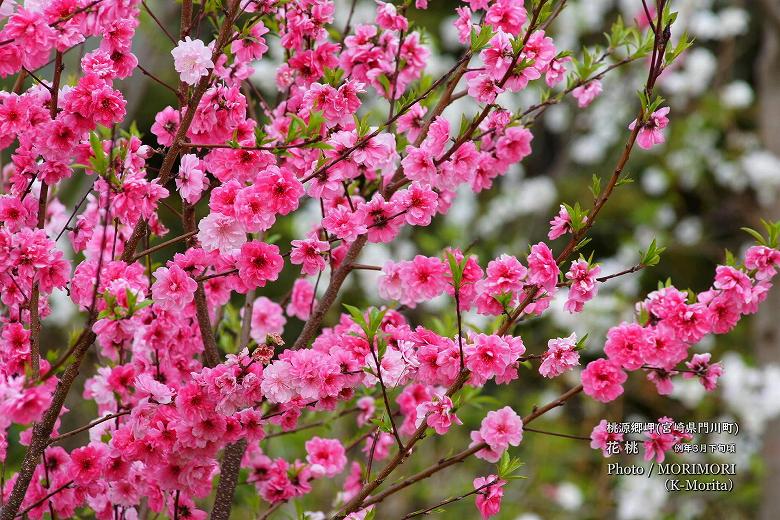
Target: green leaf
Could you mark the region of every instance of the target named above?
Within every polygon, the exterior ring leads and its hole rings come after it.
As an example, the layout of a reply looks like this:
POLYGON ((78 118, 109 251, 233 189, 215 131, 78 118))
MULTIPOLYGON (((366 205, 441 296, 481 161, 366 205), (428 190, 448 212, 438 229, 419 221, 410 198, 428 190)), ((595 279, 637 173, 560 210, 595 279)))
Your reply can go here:
POLYGON ((463 273, 465 269, 466 263, 466 258, 460 263, 451 252, 447 251, 446 253, 448 262, 453 279, 453 285, 455 289, 460 289, 462 281, 463 273))
POLYGON ((590 190, 593 195, 594 199, 597 199, 601 193, 601 179, 595 174, 593 174, 592 177, 590 190))
POLYGON ((650 245, 646 251, 642 251, 640 250, 639 254, 641 259, 639 263, 643 266, 654 266, 658 264, 660 260, 660 255, 666 248, 662 247, 658 247, 654 238, 650 245))
POLYGON ((736 266, 737 262, 735 257, 733 253, 728 249, 725 249, 725 264, 728 266, 736 266))
POLYGON ((587 237, 582 240, 575 246, 574 251, 579 251, 585 247, 592 239, 589 237, 587 237))
POLYGON ((575 202, 575 206, 571 206, 563 202, 564 207, 565 207, 570 218, 571 224, 572 229, 576 232, 581 230, 585 226, 586 222, 587 212, 580 207, 579 202, 575 202))
POLYGON ((514 458, 510 457, 509 452, 505 451, 498 462, 497 466, 498 478, 505 479, 511 478, 514 473, 524 464, 519 458, 514 458))
POLYGON ((376 308, 371 308, 369 312, 369 318, 368 331, 371 337, 375 336, 388 309, 380 310, 376 308))
POLYGON ((386 74, 382 74, 378 76, 378 79, 383 88, 386 95, 390 96, 390 95, 392 91, 392 86, 390 81, 386 74))
POLYGON ((682 53, 693 45, 695 39, 689 38, 688 32, 684 32, 677 43, 674 48, 668 49, 665 54, 665 66, 667 66, 675 61, 682 53))
POLYGON ((767 245, 774 249, 778 249, 778 237, 780 237, 780 220, 775 222, 771 222, 761 219, 761 223, 765 228, 767 232, 768 236, 767 245))
POLYGON ((347 311, 349 312, 356 324, 360 326, 365 330, 367 326, 363 313, 356 307, 346 304, 342 304, 347 311))
POLYGON ((766 240, 762 234, 755 230, 751 228, 746 227, 742 227, 741 230, 742 230, 750 235, 755 239, 758 244, 763 245, 767 245, 766 240))
POLYGON ((152 305, 153 301, 149 299, 147 299, 142 301, 136 305, 135 309, 138 310, 145 308, 152 305))
POLYGON ((485 24, 480 27, 479 33, 477 33, 475 28, 472 26, 470 41, 470 47, 473 53, 477 53, 485 48, 494 35, 491 25, 485 24))

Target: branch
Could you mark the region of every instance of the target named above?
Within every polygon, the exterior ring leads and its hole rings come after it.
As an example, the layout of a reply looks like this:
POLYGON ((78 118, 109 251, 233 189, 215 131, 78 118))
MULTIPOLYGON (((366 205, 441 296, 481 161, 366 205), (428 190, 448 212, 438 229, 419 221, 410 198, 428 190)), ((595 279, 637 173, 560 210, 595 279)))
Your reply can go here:
POLYGON ((36 467, 49 441, 55 423, 63 406, 68 392, 79 373, 79 367, 89 347, 94 341, 96 337, 92 329, 96 319, 97 313, 93 311, 90 315, 85 327, 73 348, 74 361, 63 374, 52 397, 52 403, 45 412, 40 422, 35 423, 30 443, 24 457, 11 493, 5 506, 0 513, 0 520, 13 520, 17 513, 25 496, 36 467))
MULTIPOLYGON (((33 426, 33 433, 8 501, 0 513, 0 520, 13 520, 17 513, 25 496, 36 467, 49 441, 55 423, 64 404, 65 399, 76 377, 87 350, 97 337, 92 329, 97 317, 96 309, 92 306, 85 326, 68 356, 72 355, 74 359, 63 374, 52 397, 51 404, 44 414, 42 420, 33 426)), ((196 107, 211 82, 212 75, 202 77, 197 85, 175 136, 174 141, 163 160, 159 175, 160 184, 164 185, 169 181, 174 163, 182 147, 186 133, 194 117, 196 107)), ((212 61, 216 61, 231 33, 233 23, 238 12, 240 0, 233 0, 215 44, 212 61)), ((138 243, 146 233, 146 220, 140 220, 136 225, 130 238, 126 243, 122 258, 124 262, 129 263, 135 254, 138 243)), ((47 374, 48 377, 55 372, 53 367, 47 374)))
MULTIPOLYGON (((225 520, 229 519, 240 470, 240 464, 247 447, 247 439, 242 439, 225 447, 220 465, 220 478, 212 511, 212 519, 225 520)), ((252 307, 255 296, 255 290, 253 289, 247 292, 243 309, 242 326, 239 341, 239 353, 248 345, 250 339, 252 307)))
POLYGON ((220 478, 212 511, 211 520, 229 520, 231 511, 233 498, 237 484, 241 461, 247 446, 246 438, 240 440, 227 446, 224 450, 221 465, 220 478))
POLYGON ((358 407, 355 407, 344 410, 334 417, 321 420, 297 427, 291 430, 281 431, 266 435, 263 440, 296 433, 302 431, 322 426, 334 420, 356 412, 361 411, 358 407))
MULTIPOLYGON (((414 475, 410 476, 379 494, 362 503, 362 507, 366 507, 380 502, 386 498, 415 483, 425 479, 446 468, 462 461, 485 448, 489 446, 483 442, 450 457, 442 459, 436 464, 414 475)), ((582 385, 578 385, 560 396, 555 400, 540 408, 535 408, 532 413, 523 418, 523 427, 526 428, 526 425, 549 411, 562 405, 568 400, 583 390, 582 385)))
POLYGON ((42 504, 58 493, 69 487, 73 483, 73 479, 48 494, 18 514, 17 517, 25 517, 28 513, 42 504))
POLYGON ((191 230, 186 232, 183 234, 174 238, 156 245, 144 250, 137 254, 132 258, 132 263, 148 255, 164 248, 187 239, 197 234, 199 232, 195 230, 191 230))
POLYGON ((358 237, 351 245, 344 258, 341 262, 336 270, 332 272, 331 278, 325 293, 319 302, 316 308, 304 325, 302 330, 292 348, 297 349, 307 346, 316 333, 325 315, 335 301, 337 297, 342 284, 351 270, 351 265, 360 253, 367 241, 367 235, 364 234, 358 237))
MULTIPOLYGON (((608 275, 596 278, 597 282, 603 283, 607 281, 618 277, 637 272, 645 268, 646 266, 642 264, 637 264, 627 269, 608 275)), ((566 287, 571 285, 572 281, 571 280, 564 282, 559 282, 556 287, 566 287)))
MULTIPOLYGON (((164 158, 158 175, 159 185, 165 185, 170 180, 175 161, 184 146, 186 135, 193 120, 199 102, 212 81, 213 75, 213 69, 210 74, 202 77, 195 88, 184 112, 179 126, 174 137, 173 141, 164 158)), ((238 12, 241 0, 233 0, 215 43, 211 61, 216 63, 225 45, 232 33, 232 27, 238 12)), ((126 242, 121 260, 129 264, 135 253, 138 243, 145 234, 147 225, 146 220, 141 219, 136 225, 131 236, 126 242)))
POLYGON ((553 436, 571 439, 579 440, 583 440, 590 441, 591 439, 590 437, 574 435, 537 429, 524 427, 523 430, 525 431, 543 434, 553 436))
MULTIPOLYGON (((32 376, 36 380, 40 374, 40 345, 41 323, 39 308, 40 291, 39 280, 34 280, 32 287, 29 303, 30 323, 30 349, 32 376)), ((56 119, 58 110, 58 97, 61 74, 63 70, 62 53, 58 51, 55 57, 54 74, 51 88, 50 111, 50 116, 52 120, 56 119)), ((38 207, 37 229, 43 229, 45 224, 48 198, 48 184, 41 180, 38 207)))
MULTIPOLYGON (((322 166, 309 175, 303 178, 300 182, 305 183, 314 178, 323 174, 333 166, 344 160, 353 152, 381 133, 386 128, 407 112, 418 102, 423 100, 450 77, 454 72, 471 58, 471 52, 467 51, 464 55, 451 69, 437 80, 432 85, 416 98, 405 105, 391 118, 386 121, 375 130, 357 141, 353 146, 346 149, 338 156, 331 161, 322 166)), ((420 135, 424 135, 423 131, 420 135)))
POLYGON ((77 435, 77 434, 90 429, 102 423, 132 413, 128 410, 105 416, 86 425, 54 437, 49 440, 49 444, 53 444, 71 436, 77 435))
POLYGON ((463 499, 478 493, 484 489, 491 486, 496 483, 499 479, 495 479, 467 493, 444 500, 428 508, 415 511, 404 516, 401 520, 407 520, 417 516, 426 515, 440 507, 463 499))
POLYGON ((150 16, 171 42, 175 47, 177 44, 177 42, 151 10, 146 3, 145 0, 142 0, 142 4, 145 9, 150 16))

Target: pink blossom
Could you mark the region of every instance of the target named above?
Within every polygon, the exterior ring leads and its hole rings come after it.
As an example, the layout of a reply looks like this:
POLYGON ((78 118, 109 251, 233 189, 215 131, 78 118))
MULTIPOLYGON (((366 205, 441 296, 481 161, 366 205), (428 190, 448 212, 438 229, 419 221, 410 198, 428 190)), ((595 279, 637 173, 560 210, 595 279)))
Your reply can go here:
POLYGON ((199 231, 197 237, 203 248, 207 251, 219 250, 223 254, 237 251, 246 241, 246 233, 240 224, 232 217, 216 212, 212 212, 198 222, 199 231))
POLYGON ((231 45, 231 50, 239 61, 244 61, 259 60, 268 51, 268 47, 262 37, 270 31, 265 26, 262 21, 258 21, 248 32, 244 38, 235 40, 231 45))
POLYGON ((417 406, 415 427, 419 427, 425 419, 427 426, 434 428, 437 434, 444 435, 449 429, 453 423, 458 424, 463 424, 452 410, 454 406, 452 401, 447 395, 436 395, 432 400, 421 403, 417 406))
POLYGON ((509 36, 504 31, 498 31, 491 39, 488 47, 480 52, 480 56, 491 78, 496 81, 500 81, 504 76, 512 63, 514 54, 509 36))
POLYGON ((286 321, 283 315, 281 306, 264 296, 260 296, 255 299, 252 307, 250 335, 258 344, 265 343, 267 334, 280 334, 283 330, 284 325, 286 321))
POLYGON ((300 278, 295 281, 291 294, 290 301, 285 310, 289 316, 295 316, 302 320, 308 319, 311 313, 311 309, 316 304, 314 288, 310 282, 304 278, 300 278))
POLYGON ((611 431, 609 429, 607 420, 602 419, 598 425, 594 427, 590 435, 591 439, 590 447, 594 449, 601 449, 604 457, 609 457, 618 450, 621 449, 624 438, 624 434, 611 431))
POLYGON ((370 202, 359 205, 358 210, 364 218, 363 223, 367 229, 369 241, 375 243, 383 243, 391 241, 398 233, 403 222, 398 206, 397 202, 393 201, 386 201, 382 195, 378 193, 373 196, 370 202))
POLYGON ((377 8, 376 23, 383 29, 397 31, 405 31, 408 27, 408 22, 404 16, 398 14, 395 5, 377 0, 377 8))
MULTIPOLYGON (((668 124, 669 120, 666 116, 669 113, 670 107, 664 107, 652 113, 646 122, 642 123, 638 131, 637 140, 637 144, 644 149, 649 149, 657 144, 661 144, 666 140, 662 131, 668 124)), ((629 125, 629 129, 634 130, 638 123, 636 119, 629 125)))
POLYGON ((531 246, 531 251, 528 257, 528 279, 529 283, 540 287, 549 293, 554 292, 560 271, 550 248, 542 242, 531 246))
POLYGON ((357 400, 356 404, 359 410, 358 416, 356 421, 358 426, 361 427, 364 425, 372 418, 375 411, 375 400, 370 396, 364 396, 357 400))
POLYGON ((517 126, 507 128, 502 136, 498 140, 496 146, 496 155, 500 160, 510 164, 515 163, 520 161, 531 153, 531 148, 530 144, 533 138, 532 133, 526 128, 517 126))
MULTIPOLYGON (((494 450, 489 446, 488 446, 475 453, 475 457, 491 463, 495 463, 499 461, 502 455, 505 450, 494 450)), ((473 431, 470 433, 471 441, 469 447, 472 448, 485 442, 479 431, 473 431)))
POLYGON ((275 361, 269 365, 264 369, 261 387, 265 398, 274 403, 284 403, 289 401, 295 394, 293 383, 290 376, 291 365, 284 361, 275 361))
POLYGON ((494 80, 489 75, 477 72, 468 72, 465 76, 467 80, 468 88, 468 95, 474 98, 481 103, 493 103, 498 95, 503 92, 503 88, 498 86, 494 80))
POLYGON ((244 283, 251 287, 261 287, 265 286, 267 282, 276 280, 283 267, 284 262, 279 252, 279 248, 275 245, 257 241, 244 243, 241 247, 236 264, 240 276, 244 283))
POLYGON ((472 16, 472 12, 468 7, 462 6, 464 7, 456 7, 455 10, 457 14, 457 18, 453 24, 457 30, 460 43, 464 44, 468 42, 470 38, 472 28, 474 25, 471 20, 472 16))
POLYGON ((570 270, 566 273, 565 277, 570 281, 568 296, 563 308, 572 313, 581 312, 585 303, 595 297, 598 290, 598 285, 597 278, 601 271, 598 265, 590 266, 586 260, 579 260, 572 263, 570 270))
POLYGON ((183 199, 190 204, 194 204, 198 201, 203 190, 207 188, 208 184, 205 174, 202 162, 193 154, 184 154, 181 159, 179 173, 176 179, 176 184, 183 199))
POLYGON ((523 4, 512 0, 496 0, 487 10, 485 18, 485 22, 491 25, 495 28, 516 36, 519 34, 527 18, 527 14, 523 4))
POLYGON ((774 277, 780 264, 780 251, 764 246, 752 246, 745 252, 745 267, 756 271, 755 278, 758 280, 767 280, 774 277))
POLYGON ((450 130, 449 121, 441 116, 437 116, 429 126, 427 135, 421 146, 433 156, 439 158, 444 151, 446 145, 450 138, 450 130))
POLYGON ((621 365, 628 370, 635 370, 641 367, 648 356, 648 352, 653 349, 654 345, 652 336, 649 330, 644 328, 637 324, 624 322, 619 325, 611 328, 607 333, 607 340, 604 347, 604 351, 607 355, 609 359, 621 365))
POLYGON ((89 485, 99 478, 103 468, 105 450, 101 444, 91 444, 74 450, 69 454, 71 455, 68 473, 72 480, 79 485, 89 485))
POLYGON ((565 64, 571 61, 571 57, 567 56, 560 59, 556 58, 551 61, 545 75, 545 82, 551 88, 565 79, 567 73, 565 64))
POLYGON ((556 338, 548 341, 548 348, 542 356, 542 362, 539 368, 540 375, 549 378, 556 377, 578 365, 579 365, 579 354, 576 348, 576 336, 573 332, 568 338, 556 338))
POLYGON ((496 296, 505 293, 515 293, 521 291, 529 269, 524 266, 513 256, 503 254, 488 263, 486 273, 487 277, 485 281, 491 295, 496 296))
POLYGON ((476 334, 472 336, 472 342, 464 348, 464 352, 466 359, 465 363, 467 368, 471 371, 485 379, 487 379, 503 373, 514 360, 514 357, 509 344, 500 337, 495 335, 476 334))
POLYGON ((361 451, 369 458, 373 452, 374 460, 384 460, 389 456, 391 447, 395 444, 394 436, 386 432, 379 432, 378 435, 370 437, 366 440, 364 446, 361 451))
POLYGON ((582 372, 582 381, 584 392, 595 399, 604 403, 609 402, 615 399, 624 392, 622 385, 626 380, 627 376, 617 363, 603 358, 590 362, 582 372))
POLYGON ((661 368, 653 369, 647 370, 647 379, 654 384, 659 395, 671 395, 674 390, 674 385, 672 380, 672 376, 677 375, 678 371, 668 370, 661 368))
POLYGON ((406 292, 409 297, 416 301, 421 301, 431 299, 437 296, 446 290, 447 285, 446 276, 446 267, 443 261, 439 258, 417 255, 412 261, 406 262, 402 265, 399 273, 402 281, 406 287, 406 292))
POLYGON ((474 479, 473 484, 474 490, 479 490, 476 494, 475 498, 476 506, 480 513, 483 520, 496 515, 500 512, 502 498, 504 493, 503 488, 507 483, 496 475, 489 475, 485 477, 478 477, 474 479))
POLYGON ((406 150, 407 154, 401 162, 405 176, 409 179, 415 181, 428 184, 435 184, 437 181, 437 168, 434 162, 434 157, 428 150, 409 146, 406 150))
POLYGON ((720 265, 716 267, 715 279, 713 285, 716 289, 720 289, 740 303, 747 303, 751 298, 753 286, 751 280, 746 274, 731 266, 726 266, 720 265))
POLYGON ((703 354, 697 354, 693 355, 690 361, 686 362, 686 366, 690 372, 683 372, 683 377, 687 379, 689 378, 698 377, 702 385, 707 391, 711 391, 715 389, 717 382, 723 371, 721 363, 710 363, 711 353, 705 353, 703 354))
POLYGON ((180 75, 182 81, 190 85, 194 85, 199 81, 202 76, 207 76, 214 65, 211 59, 212 52, 200 39, 192 40, 188 35, 184 41, 179 40, 178 44, 171 52, 174 59, 174 66, 176 70, 180 75))
POLYGON ((54 41, 55 31, 49 25, 41 12, 20 8, 8 20, 3 30, 3 39, 10 39, 24 51, 23 60, 25 66, 31 69, 36 69, 44 63, 54 41))
POLYGON ((416 181, 410 185, 408 189, 396 191, 391 200, 397 201, 399 208, 403 208, 405 212, 404 216, 406 221, 409 225, 428 226, 431 222, 432 218, 436 213, 438 206, 438 195, 429 185, 423 184, 416 181))
POLYGON ((506 406, 498 410, 488 412, 486 416, 482 421, 481 426, 479 431, 480 435, 492 450, 499 452, 505 451, 509 445, 518 446, 522 440, 523 434, 523 424, 522 420, 511 407, 506 406))
POLYGON ((397 123, 397 130, 406 134, 410 142, 414 142, 418 137, 424 124, 424 117, 427 112, 426 108, 418 103, 415 103, 410 109, 398 118, 397 123))
POLYGON ((343 470, 347 461, 344 448, 340 441, 336 439, 324 439, 316 436, 305 443, 305 447, 307 454, 307 460, 310 464, 319 466, 318 471, 329 477, 333 477, 343 470))
POLYGON ((170 268, 160 267, 153 273, 156 280, 151 288, 153 297, 156 305, 165 310, 172 311, 180 310, 193 301, 194 293, 197 287, 197 283, 184 271, 177 265, 173 264, 170 268))
POLYGON ((389 300, 402 300, 405 296, 405 290, 403 282, 401 278, 401 269, 404 264, 391 261, 387 261, 382 269, 382 274, 378 281, 378 294, 383 298, 389 300))
POLYGON ((664 461, 666 452, 672 449, 675 445, 684 440, 689 440, 693 437, 685 432, 675 429, 673 419, 666 417, 661 417, 653 429, 645 433, 649 440, 643 442, 645 450, 644 460, 649 461, 655 459, 655 461, 660 463, 664 461))
POLYGON ((295 210, 299 204, 299 199, 304 195, 304 188, 300 182, 288 168, 278 168, 275 166, 269 166, 266 170, 258 175, 255 181, 255 186, 259 191, 263 199, 265 205, 274 213, 286 215, 295 210))
POLYGON ((548 233, 548 239, 553 240, 565 234, 570 233, 573 229, 571 223, 571 218, 565 206, 560 204, 560 209, 558 215, 553 218, 550 222, 550 230, 548 233))
POLYGON ((347 206, 339 206, 328 211, 326 216, 322 221, 322 225, 327 231, 335 236, 348 242, 352 242, 360 235, 366 233, 367 229, 362 221, 361 214, 354 212, 347 206))
POLYGON ((579 108, 586 108, 602 91, 602 85, 600 80, 594 80, 573 89, 572 94, 577 100, 579 108))
POLYGON ((143 373, 136 377, 133 383, 137 394, 151 397, 156 402, 162 404, 167 404, 171 402, 174 394, 171 388, 155 380, 148 373, 143 373))
POLYGON ((155 123, 151 126, 151 131, 157 138, 158 143, 163 146, 170 146, 173 142, 174 137, 180 122, 180 116, 178 111, 169 106, 155 115, 155 123))
POLYGON ((314 275, 325 269, 326 263, 324 255, 330 248, 330 245, 326 242, 315 239, 309 239, 305 240, 293 240, 291 244, 293 248, 290 255, 290 262, 297 265, 302 265, 302 272, 307 275, 314 275))

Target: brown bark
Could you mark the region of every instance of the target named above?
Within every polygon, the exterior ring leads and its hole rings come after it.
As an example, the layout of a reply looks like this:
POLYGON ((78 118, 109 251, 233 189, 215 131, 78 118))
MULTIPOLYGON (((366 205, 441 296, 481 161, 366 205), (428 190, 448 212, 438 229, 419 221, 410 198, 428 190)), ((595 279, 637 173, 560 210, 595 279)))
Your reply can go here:
MULTIPOLYGON (((780 4, 775 0, 763 0, 764 13, 762 49, 757 64, 758 118, 760 136, 765 149, 780 157, 780 4)), ((767 424, 763 441, 762 456, 765 467, 762 498, 759 517, 763 520, 776 519, 780 509, 780 459, 780 418, 776 418, 767 424)), ((756 316, 753 333, 757 357, 761 365, 780 364, 780 329, 777 323, 777 318, 780 314, 780 290, 776 287, 771 290, 756 316)), ((780 220, 780 205, 776 202, 772 207, 758 208, 759 216, 768 220, 780 220)))

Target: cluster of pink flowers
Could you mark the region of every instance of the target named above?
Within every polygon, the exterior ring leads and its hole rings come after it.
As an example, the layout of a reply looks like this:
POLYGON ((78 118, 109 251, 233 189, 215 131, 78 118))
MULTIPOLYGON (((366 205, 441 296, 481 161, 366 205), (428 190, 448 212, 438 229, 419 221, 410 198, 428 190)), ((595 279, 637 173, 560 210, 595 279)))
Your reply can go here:
MULTIPOLYGON (((247 447, 240 463, 263 500, 275 505, 309 493, 314 481, 346 473, 341 504, 362 492, 366 469, 339 439, 310 436, 296 457, 273 457, 265 439, 312 426, 298 423, 307 411, 341 418, 354 413, 357 429, 382 424, 357 443, 368 461, 388 459, 395 444, 419 439, 428 427, 442 436, 460 426, 453 385, 507 384, 518 378, 521 363, 541 357, 540 375, 557 378, 581 363, 576 336, 551 339, 544 354, 526 356, 526 345, 512 329, 476 332, 458 325, 458 332, 435 332, 388 306, 340 314, 331 326, 319 328, 364 242, 390 243, 407 227, 428 225, 447 210, 462 186, 479 193, 532 152, 530 125, 497 103, 502 92, 518 93, 532 84, 552 88, 567 79, 568 58, 516 0, 472 0, 457 9, 456 31, 464 44, 487 28, 486 45, 461 65, 465 91, 485 111, 459 132, 426 99, 424 70, 430 54, 406 13, 412 7, 377 1, 375 19, 333 39, 335 5, 332 0, 270 0, 200 3, 198 18, 228 24, 206 43, 185 25, 171 53, 180 104, 156 113, 149 145, 126 119, 126 101, 117 83, 135 73, 139 63, 131 51, 141 7, 140 0, 58 0, 49 2, 6 2, 0 15, 0 78, 23 73, 14 92, 0 92, 0 148, 12 158, 0 173, 0 455, 4 462, 11 442, 42 450, 41 457, 6 480, 2 492, 4 505, 27 479, 20 507, 33 520, 52 512, 65 518, 88 506, 98 519, 136 518, 142 502, 153 512, 175 518, 205 518, 197 502, 211 494, 222 451, 243 441, 247 447), (68 384, 60 369, 77 370, 94 339, 98 366, 88 374, 80 395, 96 404, 99 420, 78 432, 90 440, 70 453, 38 436, 48 420, 56 442, 66 410, 55 396, 68 384), (64 290, 75 308, 88 314, 87 327, 59 362, 40 356, 40 325, 51 313, 50 296, 64 290), (274 71, 279 102, 273 107, 252 97, 246 82, 273 40, 285 61, 274 71), (183 235, 136 252, 140 240, 155 241, 170 232, 157 211, 171 195, 180 197, 183 235), (71 213, 60 200, 62 182, 87 178, 92 188, 71 213), (310 202, 322 215, 293 238, 285 234, 291 214, 310 202), (372 120, 359 109, 372 94, 390 101, 390 119, 372 120), (92 38, 96 40, 74 70, 62 75, 61 55, 92 38), (282 337, 292 320, 307 320, 300 341, 285 349, 282 337), (56 71, 51 81, 37 78, 53 54, 56 71), (153 265, 150 254, 179 246, 180 251, 153 265), (292 272, 293 286, 275 289, 285 269, 292 272), (231 301, 235 294, 247 295, 240 313, 231 301), (160 170, 146 163, 163 155, 160 170), (320 279, 330 279, 327 289, 318 292, 320 279)), ((688 357, 688 348, 708 333, 725 333, 762 301, 780 262, 780 251, 758 246, 748 250, 743 267, 719 266, 713 287, 693 300, 671 286, 654 292, 641 304, 639 319, 610 329, 603 359, 590 362, 581 374, 586 394, 605 402, 620 396, 627 370, 645 369, 662 394, 670 392, 670 376, 698 377, 709 391, 722 372, 706 353, 688 357)), ((409 308, 445 294, 457 303, 456 314, 472 310, 485 316, 541 316, 561 287, 569 288, 564 309, 577 313, 597 294, 600 268, 580 258, 565 272, 549 245, 539 241, 522 259, 505 253, 484 263, 456 249, 383 265, 377 293, 409 308)), ((523 439, 523 419, 509 406, 488 413, 470 438, 477 457, 493 463, 523 439)), ((477 507, 484 519, 499 512, 505 480, 491 474, 474 480, 477 507)), ((659 109, 637 129, 639 146, 661 143, 668 109, 659 109)), ((549 240, 574 232, 577 224, 563 207, 552 223, 549 240)), ((602 89, 597 79, 572 90, 580 106, 586 106, 602 89)), ((649 439, 647 452, 660 461, 675 435, 649 439)), ((370 509, 356 508, 349 520, 362 520, 370 509)), ((599 448, 612 438, 602 432, 593 438, 599 448)))
MULTIPOLYGON (((479 314, 498 316, 506 311, 506 307, 516 305, 525 294, 532 289, 537 289, 541 295, 525 311, 538 314, 546 309, 557 290, 560 271, 551 250, 547 244, 541 242, 532 246, 525 266, 516 257, 505 254, 489 262, 484 271, 473 255, 463 259, 460 251, 452 250, 447 253, 458 255, 465 264, 459 295, 461 310, 468 310, 474 307, 479 314)), ((448 263, 443 259, 418 255, 413 260, 399 262, 389 261, 384 264, 378 284, 380 296, 390 300, 394 300, 411 307, 445 293, 453 295, 452 274, 448 263)), ((598 271, 594 267, 584 278, 592 282, 598 271)), ((595 288, 591 288, 587 294, 595 294, 595 288)), ((585 285, 584 279, 579 287, 585 285)))
POLYGON ((604 351, 607 357, 590 362, 581 375, 585 393, 602 402, 612 401, 623 393, 623 384, 627 378, 626 371, 645 370, 661 395, 669 395, 673 389, 672 376, 682 373, 685 378, 697 377, 706 390, 713 391, 722 372, 720 364, 711 362, 711 354, 695 354, 685 364, 687 368, 681 370, 677 365, 687 359, 690 348, 708 334, 721 334, 731 331, 743 315, 755 313, 771 286, 771 280, 780 265, 780 252, 764 246, 752 246, 746 253, 743 266, 719 265, 716 270, 714 282, 711 288, 696 295, 694 299, 671 285, 650 293, 638 306, 639 316, 636 322, 619 324, 608 331, 604 351))
POLYGON ((523 437, 523 421, 511 407, 507 406, 496 411, 490 411, 483 420, 479 431, 471 431, 472 447, 484 442, 487 447, 477 452, 476 456, 489 462, 497 462, 510 445, 518 447, 523 437))

